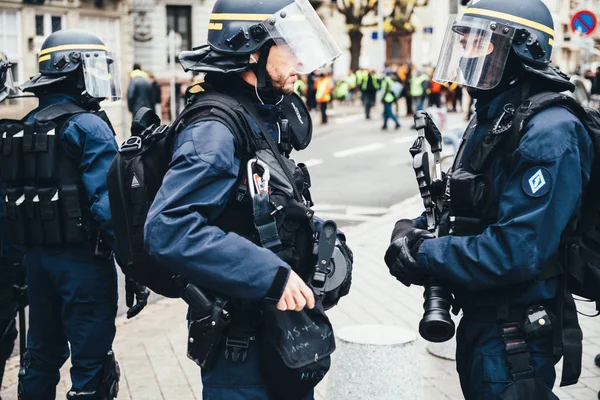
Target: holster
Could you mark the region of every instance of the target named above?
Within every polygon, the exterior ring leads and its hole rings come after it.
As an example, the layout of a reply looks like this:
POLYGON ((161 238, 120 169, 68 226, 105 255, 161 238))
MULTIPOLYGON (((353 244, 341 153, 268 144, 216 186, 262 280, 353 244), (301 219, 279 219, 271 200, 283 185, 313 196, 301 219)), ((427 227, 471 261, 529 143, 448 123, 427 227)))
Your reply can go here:
POLYGON ((223 336, 223 332, 225 328, 230 322, 229 313, 224 309, 227 303, 225 299, 216 298, 208 315, 193 315, 197 313, 192 311, 193 319, 189 325, 188 348, 188 357, 192 360, 204 370, 210 370, 214 365, 223 336))

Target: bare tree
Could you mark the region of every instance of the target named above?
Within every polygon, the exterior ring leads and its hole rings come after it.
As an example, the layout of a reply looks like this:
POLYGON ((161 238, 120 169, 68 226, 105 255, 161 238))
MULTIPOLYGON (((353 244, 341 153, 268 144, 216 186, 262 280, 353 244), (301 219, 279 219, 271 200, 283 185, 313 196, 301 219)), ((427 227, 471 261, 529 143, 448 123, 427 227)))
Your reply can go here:
MULTIPOLYGON (((350 43, 350 49, 351 59, 350 68, 356 71, 359 67, 359 60, 362 48, 362 41, 363 37, 362 28, 369 27, 375 27, 377 24, 366 24, 362 21, 370 14, 375 15, 378 7, 378 0, 337 0, 337 7, 340 13, 345 17, 350 43)), ((399 29, 406 30, 408 34, 413 30, 410 21, 418 2, 420 7, 427 4, 428 0, 423 1, 411 0, 395 0, 393 10, 391 14, 385 16, 386 20, 390 21, 395 29, 399 29)))

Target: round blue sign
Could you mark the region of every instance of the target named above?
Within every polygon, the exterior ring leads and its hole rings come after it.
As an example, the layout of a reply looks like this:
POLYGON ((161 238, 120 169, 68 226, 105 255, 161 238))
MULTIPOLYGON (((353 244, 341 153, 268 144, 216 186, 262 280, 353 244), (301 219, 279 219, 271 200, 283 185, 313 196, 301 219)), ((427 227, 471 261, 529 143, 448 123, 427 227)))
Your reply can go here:
POLYGON ((571 21, 571 28, 573 32, 578 33, 584 36, 588 36, 596 29, 597 23, 597 19, 595 15, 592 11, 586 10, 577 12, 572 18, 571 21))

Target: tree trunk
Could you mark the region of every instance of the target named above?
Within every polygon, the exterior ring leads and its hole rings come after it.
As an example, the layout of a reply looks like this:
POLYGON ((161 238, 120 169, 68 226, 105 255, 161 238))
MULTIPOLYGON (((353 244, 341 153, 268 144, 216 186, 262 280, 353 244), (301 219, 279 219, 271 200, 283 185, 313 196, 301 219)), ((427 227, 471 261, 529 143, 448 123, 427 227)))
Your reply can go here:
POLYGON ((350 68, 354 71, 358 71, 360 67, 360 58, 362 46, 362 42, 363 34, 359 29, 350 29, 348 32, 350 40, 350 49, 351 59, 350 68))

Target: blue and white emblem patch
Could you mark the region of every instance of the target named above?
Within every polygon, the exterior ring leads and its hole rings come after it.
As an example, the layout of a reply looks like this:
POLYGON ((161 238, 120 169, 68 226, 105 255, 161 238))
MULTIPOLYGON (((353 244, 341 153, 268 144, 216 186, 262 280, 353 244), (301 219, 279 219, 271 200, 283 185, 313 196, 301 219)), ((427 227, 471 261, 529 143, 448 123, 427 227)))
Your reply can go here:
POLYGON ((522 181, 522 188, 526 194, 532 197, 542 197, 550 191, 552 184, 552 176, 546 168, 542 167, 535 167, 528 170, 525 174, 522 181))

